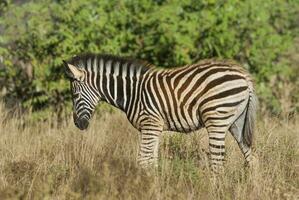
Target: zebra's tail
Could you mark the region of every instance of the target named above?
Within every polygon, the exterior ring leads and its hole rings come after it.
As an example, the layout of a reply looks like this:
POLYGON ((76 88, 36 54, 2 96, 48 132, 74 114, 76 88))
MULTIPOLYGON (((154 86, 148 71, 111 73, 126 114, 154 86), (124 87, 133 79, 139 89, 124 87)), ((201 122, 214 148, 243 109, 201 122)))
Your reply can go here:
POLYGON ((247 107, 243 132, 243 135, 244 141, 248 147, 251 147, 253 140, 255 126, 256 120, 256 115, 258 104, 258 100, 254 90, 252 82, 250 80, 249 89, 249 99, 247 107))

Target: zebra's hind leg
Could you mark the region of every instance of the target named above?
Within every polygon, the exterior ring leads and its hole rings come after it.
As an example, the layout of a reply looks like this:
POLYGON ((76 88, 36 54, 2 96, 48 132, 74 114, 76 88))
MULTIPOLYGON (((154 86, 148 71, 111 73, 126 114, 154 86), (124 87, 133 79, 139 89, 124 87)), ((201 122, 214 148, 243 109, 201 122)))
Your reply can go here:
POLYGON ((155 167, 159 166, 158 165, 158 158, 159 138, 163 130, 163 126, 159 125, 159 124, 152 120, 148 120, 148 121, 142 123, 142 124, 139 147, 138 162, 142 167, 147 167, 152 165, 155 167))
POLYGON ((225 150, 225 138, 226 130, 228 129, 224 128, 226 127, 215 130, 211 127, 209 128, 207 128, 209 136, 209 145, 210 159, 210 163, 211 169, 213 173, 219 173, 223 171, 224 164, 225 150))
POLYGON ((229 130, 237 142, 241 151, 243 154, 246 161, 246 165, 247 163, 251 169, 252 167, 253 169, 254 165, 257 165, 257 160, 255 156, 253 154, 251 144, 246 143, 245 138, 244 140, 243 130, 245 126, 244 126, 246 122, 245 117, 246 119, 246 112, 244 111, 231 126, 229 129, 229 130))

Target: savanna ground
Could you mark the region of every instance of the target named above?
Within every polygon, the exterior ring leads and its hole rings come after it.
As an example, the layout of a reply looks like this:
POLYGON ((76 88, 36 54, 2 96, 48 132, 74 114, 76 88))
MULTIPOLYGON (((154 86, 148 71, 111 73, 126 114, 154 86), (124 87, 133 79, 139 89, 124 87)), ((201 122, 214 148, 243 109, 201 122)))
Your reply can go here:
POLYGON ((217 178, 219 182, 216 186, 208 168, 207 133, 203 130, 187 135, 172 133, 165 134, 160 145, 160 156, 159 168, 153 171, 140 169, 136 164, 135 160, 137 153, 138 133, 127 121, 123 113, 117 112, 100 111, 94 118, 89 129, 84 132, 79 131, 74 125, 71 118, 58 127, 55 118, 50 116, 46 122, 32 123, 29 116, 24 116, 20 118, 12 117, 2 107, 0 114, 0 199, 239 199, 299 199, 299 119, 285 120, 267 116, 259 117, 254 147, 259 159, 259 168, 254 172, 250 172, 244 165, 244 160, 235 141, 229 133, 227 139, 227 159, 225 173, 217 178))

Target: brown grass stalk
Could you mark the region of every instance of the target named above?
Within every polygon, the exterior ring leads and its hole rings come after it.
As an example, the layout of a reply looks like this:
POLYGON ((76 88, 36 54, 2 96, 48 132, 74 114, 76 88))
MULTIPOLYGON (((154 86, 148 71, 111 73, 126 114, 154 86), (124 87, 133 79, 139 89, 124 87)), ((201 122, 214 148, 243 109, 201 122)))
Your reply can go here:
POLYGON ((84 132, 79 131, 69 119, 69 124, 56 128, 52 122, 56 120, 50 117, 46 122, 33 123, 28 120, 31 116, 25 116, 21 118, 13 117, 6 119, 8 115, 2 106, 0 112, 0 199, 239 199, 272 199, 299 199, 299 118, 289 121, 267 116, 259 119, 255 141, 255 151, 259 159, 259 168, 255 173, 251 173, 244 165, 244 160, 236 143, 229 133, 227 139, 227 160, 224 174, 216 179, 212 179, 208 167, 207 135, 204 130, 187 135, 175 133, 167 133, 163 136, 160 146, 160 153, 159 168, 155 170, 140 169, 136 163, 138 133, 127 121, 124 115, 118 112, 102 112, 93 119, 90 128, 84 132))

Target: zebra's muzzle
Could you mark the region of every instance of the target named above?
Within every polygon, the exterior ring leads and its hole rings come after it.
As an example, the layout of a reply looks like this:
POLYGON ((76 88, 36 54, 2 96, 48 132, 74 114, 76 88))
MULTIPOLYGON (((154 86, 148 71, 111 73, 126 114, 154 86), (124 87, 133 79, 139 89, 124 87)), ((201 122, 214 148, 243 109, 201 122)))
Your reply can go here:
POLYGON ((75 120, 75 124, 80 130, 84 130, 88 128, 89 122, 86 118, 77 118, 79 119, 75 120))

